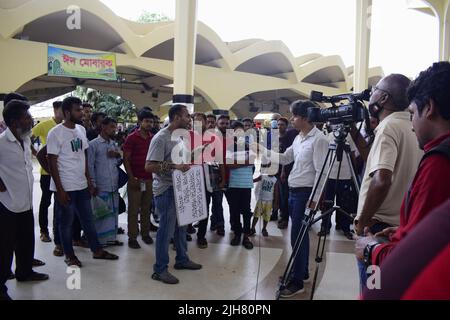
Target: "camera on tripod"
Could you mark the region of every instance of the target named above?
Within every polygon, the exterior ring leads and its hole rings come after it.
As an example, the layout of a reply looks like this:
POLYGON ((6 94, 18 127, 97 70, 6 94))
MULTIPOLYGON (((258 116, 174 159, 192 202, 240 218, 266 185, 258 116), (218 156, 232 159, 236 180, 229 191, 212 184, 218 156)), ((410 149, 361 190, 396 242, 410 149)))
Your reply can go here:
POLYGON ((369 89, 357 94, 345 94, 333 96, 324 96, 322 92, 314 91, 311 92, 310 99, 312 101, 324 103, 331 103, 332 107, 324 109, 320 108, 310 108, 308 111, 308 121, 315 123, 345 124, 361 122, 368 120, 369 116, 368 110, 364 105, 363 101, 369 101, 370 97, 370 90, 369 89), (349 102, 347 104, 343 103, 337 105, 335 104, 345 100, 349 102))

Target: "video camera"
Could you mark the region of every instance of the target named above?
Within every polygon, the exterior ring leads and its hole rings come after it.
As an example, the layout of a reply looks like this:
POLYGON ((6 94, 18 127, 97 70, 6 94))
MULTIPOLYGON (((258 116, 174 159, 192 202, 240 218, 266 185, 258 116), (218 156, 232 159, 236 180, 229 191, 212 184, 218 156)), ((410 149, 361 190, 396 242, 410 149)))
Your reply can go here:
POLYGON ((326 103, 331 103, 332 107, 324 109, 320 108, 310 108, 308 111, 308 121, 315 123, 324 123, 328 122, 331 124, 347 124, 361 122, 368 120, 369 116, 368 110, 364 105, 363 101, 369 101, 370 97, 370 90, 369 89, 357 94, 345 94, 333 96, 324 96, 322 92, 314 91, 311 92, 310 100, 312 101, 326 103), (337 105, 335 104, 344 100, 348 100, 347 104, 337 105))

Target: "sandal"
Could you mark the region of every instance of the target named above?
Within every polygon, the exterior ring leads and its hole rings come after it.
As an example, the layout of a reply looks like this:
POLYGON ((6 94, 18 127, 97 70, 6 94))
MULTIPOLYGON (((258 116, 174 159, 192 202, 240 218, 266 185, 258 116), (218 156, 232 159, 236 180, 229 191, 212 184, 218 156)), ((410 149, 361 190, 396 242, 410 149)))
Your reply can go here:
POLYGON ((103 250, 101 254, 101 255, 98 256, 94 255, 93 256, 94 259, 111 260, 118 260, 119 257, 118 256, 103 250))
POLYGON ((32 266, 34 267, 38 267, 43 266, 46 264, 42 261, 37 259, 33 259, 32 266))
POLYGON ((80 269, 82 266, 82 264, 81 263, 76 256, 71 257, 67 258, 63 261, 69 266, 78 266, 80 269))
POLYGON ((109 246, 123 246, 124 244, 123 242, 116 240, 114 241, 107 241, 106 245, 109 246))

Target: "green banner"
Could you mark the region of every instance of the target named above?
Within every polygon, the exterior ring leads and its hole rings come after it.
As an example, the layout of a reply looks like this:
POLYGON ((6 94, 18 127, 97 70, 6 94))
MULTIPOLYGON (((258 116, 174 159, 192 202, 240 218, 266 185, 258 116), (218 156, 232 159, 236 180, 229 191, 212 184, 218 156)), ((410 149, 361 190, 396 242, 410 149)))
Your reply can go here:
POLYGON ((109 80, 117 80, 116 69, 116 62, 115 55, 110 53, 88 54, 74 52, 51 46, 48 46, 48 75, 53 76, 79 78, 109 80))

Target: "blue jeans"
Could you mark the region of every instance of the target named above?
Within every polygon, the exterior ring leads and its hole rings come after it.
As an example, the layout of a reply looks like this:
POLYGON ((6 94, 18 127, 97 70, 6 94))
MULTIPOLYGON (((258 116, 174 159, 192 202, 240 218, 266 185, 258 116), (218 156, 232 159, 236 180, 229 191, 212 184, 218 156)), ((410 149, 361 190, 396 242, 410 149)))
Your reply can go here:
POLYGON ((59 225, 60 237, 65 255, 68 257, 75 255, 72 244, 73 234, 72 228, 75 215, 77 215, 88 241, 91 251, 96 252, 100 247, 94 223, 94 219, 91 206, 91 197, 88 189, 83 189, 85 190, 67 192, 70 198, 70 200, 67 206, 63 206, 57 200, 55 203, 57 207, 56 212, 59 218, 59 225))
MULTIPOLYGON (((360 281, 360 293, 362 294, 363 290, 368 286, 366 286, 368 277, 367 274, 367 267, 365 263, 361 261, 357 260, 358 269, 359 273, 360 281)), ((380 232, 386 228, 392 227, 393 226, 386 223, 380 222, 379 222, 370 227, 370 232, 373 234, 380 232)))
MULTIPOLYGON (((311 191, 289 191, 289 213, 292 221, 291 228, 291 246, 294 247, 296 241, 300 231, 305 215, 305 211, 307 203, 311 194, 311 191)), ((298 286, 303 287, 303 280, 308 276, 309 254, 309 236, 307 231, 293 264, 293 268, 290 275, 291 281, 298 286)))
POLYGON ((176 249, 176 264, 184 264, 190 260, 187 254, 186 227, 177 226, 177 219, 173 187, 171 187, 161 194, 155 197, 155 206, 159 214, 160 218, 159 226, 156 237, 155 249, 156 261, 153 268, 155 273, 160 274, 167 271, 169 260, 169 248, 170 240, 173 236, 176 249))

